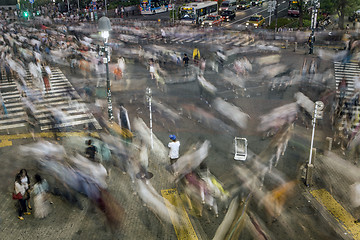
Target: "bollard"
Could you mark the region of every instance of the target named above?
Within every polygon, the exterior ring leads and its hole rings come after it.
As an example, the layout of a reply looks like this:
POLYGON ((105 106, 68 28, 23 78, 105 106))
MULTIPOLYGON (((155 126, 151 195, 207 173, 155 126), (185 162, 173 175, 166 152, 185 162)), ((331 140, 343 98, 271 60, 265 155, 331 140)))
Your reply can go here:
POLYGON ((333 139, 329 137, 326 137, 326 141, 328 141, 329 142, 328 149, 330 152, 332 149, 332 147, 333 139))
POLYGON ((294 52, 298 51, 297 50, 297 42, 295 42, 294 48, 294 52))
POLYGON ((289 48, 288 47, 288 40, 286 40, 285 43, 285 49, 289 48))
POLYGON ((307 187, 310 187, 312 184, 312 178, 314 166, 313 164, 307 164, 306 175, 305 183, 307 187))

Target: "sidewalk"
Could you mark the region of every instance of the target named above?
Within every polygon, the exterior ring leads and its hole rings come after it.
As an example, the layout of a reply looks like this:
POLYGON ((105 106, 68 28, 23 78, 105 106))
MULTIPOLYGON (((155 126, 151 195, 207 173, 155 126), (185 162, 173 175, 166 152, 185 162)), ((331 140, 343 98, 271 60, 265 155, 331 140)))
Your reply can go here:
MULTIPOLYGON (((88 199, 80 195, 79 198, 84 210, 81 210, 60 197, 51 195, 51 199, 54 203, 51 207, 51 213, 44 219, 35 219, 33 215, 25 216, 25 220, 21 221, 17 219, 17 215, 15 206, 16 202, 11 197, 13 175, 21 168, 27 168, 29 176, 32 178, 37 171, 35 161, 30 159, 20 161, 16 160, 16 166, 13 162, 17 157, 17 146, 20 142, 16 142, 13 147, 1 148, 0 153, 2 161, 2 166, 6 168, 7 172, 2 172, 2 178, 6 179, 3 183, 1 191, 2 201, 0 208, 0 239, 19 239, 30 237, 42 240, 53 239, 115 239, 144 239, 144 235, 148 240, 165 239, 176 239, 175 231, 172 225, 161 221, 145 206, 138 195, 134 195, 133 185, 128 175, 123 175, 120 169, 109 167, 108 190, 118 202, 125 210, 126 215, 120 235, 113 236, 106 226, 104 214, 93 206, 88 199)), ((150 154, 149 169, 155 176, 149 181, 159 193, 164 189, 168 189, 176 187, 171 180, 172 176, 165 170, 154 163, 154 157, 150 154)), ((61 140, 68 150, 70 145, 72 150, 77 149, 81 154, 84 141, 89 138, 77 136, 73 137, 66 137, 61 140)), ((21 143, 25 145, 25 141, 32 143, 32 138, 27 139, 21 139, 21 143)), ((44 175, 51 186, 51 176, 44 175)))
POLYGON ((316 206, 322 208, 322 215, 344 239, 360 239, 360 224, 353 222, 360 217, 360 208, 354 205, 354 197, 358 202, 358 196, 355 192, 352 185, 356 183, 360 182, 359 169, 358 165, 354 165, 354 161, 350 156, 345 156, 338 150, 334 150, 332 151, 325 151, 323 155, 318 155, 314 163, 313 182, 312 186, 307 189, 307 198, 313 201, 316 206))

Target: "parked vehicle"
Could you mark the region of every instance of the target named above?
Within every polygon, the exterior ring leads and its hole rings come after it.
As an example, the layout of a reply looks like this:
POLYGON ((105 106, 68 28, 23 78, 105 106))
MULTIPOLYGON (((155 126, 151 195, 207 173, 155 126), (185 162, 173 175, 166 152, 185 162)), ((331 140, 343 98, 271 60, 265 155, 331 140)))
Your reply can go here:
POLYGON ((167 0, 144 0, 141 2, 140 9, 142 15, 150 14, 154 14, 158 13, 167 12, 169 7, 169 1, 167 0))

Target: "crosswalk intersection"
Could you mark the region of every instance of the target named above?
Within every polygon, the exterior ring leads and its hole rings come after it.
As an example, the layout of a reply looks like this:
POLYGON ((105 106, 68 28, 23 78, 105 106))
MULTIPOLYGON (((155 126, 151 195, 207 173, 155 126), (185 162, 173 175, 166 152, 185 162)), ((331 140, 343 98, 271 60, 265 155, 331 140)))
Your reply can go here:
MULTIPOLYGON (((42 131, 54 129, 54 127, 58 128, 82 126, 86 124, 92 124, 97 129, 101 129, 101 127, 93 115, 89 112, 87 107, 66 77, 58 67, 51 67, 52 74, 49 79, 51 89, 43 95, 39 90, 32 93, 32 97, 37 99, 33 100, 34 112, 34 116, 36 117, 38 129, 42 131), (62 110, 64 114, 61 122, 54 126, 50 118, 52 109, 56 109, 62 110), (69 96, 69 92, 73 94, 73 98, 69 96)), ((25 129, 28 125, 25 102, 22 99, 20 91, 15 83, 14 79, 10 78, 10 81, 4 80, 0 83, 0 90, 7 113, 8 114, 3 113, 0 117, 0 131, 12 129, 25 129)), ((30 87, 32 84, 31 75, 28 70, 25 81, 30 87)))

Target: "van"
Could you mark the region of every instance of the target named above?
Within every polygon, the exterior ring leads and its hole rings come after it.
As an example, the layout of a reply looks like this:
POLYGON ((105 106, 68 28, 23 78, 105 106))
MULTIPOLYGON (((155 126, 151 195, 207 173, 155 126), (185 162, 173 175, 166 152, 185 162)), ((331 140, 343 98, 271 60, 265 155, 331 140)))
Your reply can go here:
POLYGON ((228 10, 235 11, 236 11, 237 7, 237 0, 227 0, 223 1, 221 5, 219 10, 220 12, 228 10))

